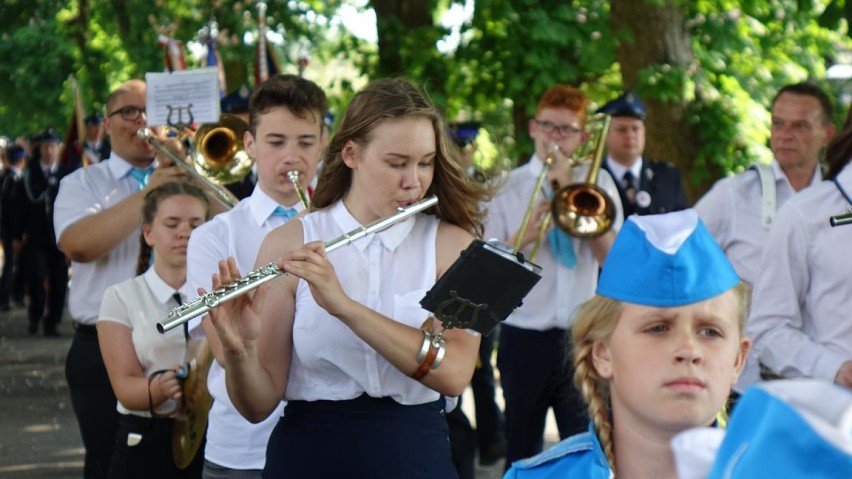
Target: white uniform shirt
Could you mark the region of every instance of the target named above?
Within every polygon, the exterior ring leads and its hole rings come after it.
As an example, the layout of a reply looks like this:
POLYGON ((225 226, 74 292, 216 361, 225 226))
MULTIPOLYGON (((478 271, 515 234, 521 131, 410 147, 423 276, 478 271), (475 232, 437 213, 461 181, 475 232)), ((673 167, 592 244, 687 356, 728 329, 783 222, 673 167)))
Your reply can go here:
MULTIPOLYGON (((774 371, 789 377, 809 377, 833 381, 842 363, 852 360, 852 260, 849 254, 849 240, 852 235, 852 226, 830 227, 829 216, 845 213, 850 206, 832 181, 824 181, 798 193, 779 210, 772 227, 754 290, 754 298, 748 329, 754 341, 754 348, 761 361, 774 371)), ((846 167, 836 178, 847 192, 852 194, 852 168, 846 167)))
MULTIPOLYGON (((757 172, 750 170, 743 173, 719 180, 696 204, 695 208, 708 230, 714 237, 742 280, 752 285, 756 282, 762 255, 766 246, 770 228, 762 223, 762 197, 761 182, 757 172)), ((775 178, 776 204, 778 209, 796 193, 777 161, 773 161, 771 167, 775 178)), ((741 393, 750 385, 760 380, 757 354, 750 354, 745 367, 734 389, 741 393)), ((816 168, 811 185, 820 182, 822 178, 821 170, 816 168)))
POLYGON ((622 188, 627 188, 628 185, 623 185, 623 178, 625 173, 629 170, 633 176, 633 185, 634 189, 638 190, 641 183, 641 177, 640 179, 643 163, 643 159, 641 156, 628 168, 617 162, 607 155, 606 163, 616 182, 621 183, 622 188))
MULTIPOLYGON (((133 166, 113 152, 109 161, 78 169, 62 179, 54 208, 54 225, 57 239, 61 238, 65 229, 82 218, 108 209, 139 190, 138 182, 128 174, 133 166)), ((141 227, 99 260, 86 263, 72 262, 73 279, 70 288, 68 306, 71 317, 82 324, 92 325, 96 323, 103 294, 107 287, 134 276, 139 248, 141 227)))
MULTIPOLYGON (((257 185, 251 196, 242 201, 230 211, 218 215, 195 230, 190 237, 187 260, 187 283, 184 291, 188 297, 196 297, 197 288, 201 287, 209 291, 211 287, 211 275, 218 272, 218 261, 234 256, 239 272, 244 275, 253 269, 258 252, 267 232, 285 223, 284 217, 271 215, 278 204, 257 185)), ((232 403, 227 393, 224 368, 214 360, 209 373, 207 383, 208 389, 215 400, 209 415, 205 458, 218 465, 232 469, 262 469, 265 463, 266 447, 270 435, 283 411, 282 404, 261 423, 253 424, 242 417, 232 403)), ((189 323, 192 337, 205 337, 198 317, 189 323)), ((295 207, 298 211, 304 208, 299 202, 295 207)))
MULTIPOLYGON (((509 325, 523 329, 543 331, 554 328, 569 329, 576 309, 594 295, 597 283, 599 266, 586 239, 571 238, 577 263, 573 268, 566 268, 552 251, 545 236, 534 262, 542 267, 541 279, 525 298, 521 307, 517 308, 504 322, 509 325)), ((544 164, 534 155, 528 163, 512 171, 500 191, 487 206, 488 215, 485 230, 485 238, 505 241, 518 230, 521 224, 538 177, 544 164)), ((623 210, 617 189, 609 173, 601 169, 598 176, 597 185, 603 188, 613 202, 616 212, 613 229, 618 232, 623 220, 623 210)), ((574 181, 585 182, 588 174, 588 166, 574 167, 574 181)), ((528 245, 522 252, 528 253, 533 245, 528 245)))
MULTIPOLYGON (((720 245, 740 278, 753 285, 756 280, 761 258, 770 229, 762 224, 762 196, 760 180, 756 171, 750 170, 743 173, 719 180, 694 206, 705 225, 720 245)), ((771 167, 775 177, 776 203, 778 210, 791 197, 796 193, 776 161, 772 161, 771 167)), ((810 185, 818 183, 822 180, 821 170, 817 167, 810 185)))
MULTIPOLYGON (((157 332, 156 324, 166 316, 170 310, 179 305, 172 296, 176 291, 162 280, 152 267, 143 274, 108 287, 103 296, 98 321, 110 321, 125 325, 131 329, 131 337, 136 356, 146 377, 159 370, 172 368, 185 360, 186 340, 183 328, 176 328, 164 334, 157 332)), ((117 409, 120 413, 150 417, 150 411, 129 410, 118 401, 117 409)), ((169 399, 155 408, 158 413, 168 413, 175 409, 175 401, 169 399)))
MULTIPOLYGON (((429 403, 438 399, 439 393, 410 378, 392 365, 338 319, 330 315, 316 304, 306 283, 300 279, 296 294, 296 312, 293 335, 293 354, 286 394, 287 400, 349 400, 365 393, 373 397, 390 397, 404 405, 429 403)), ((344 291, 354 300, 397 321, 419 329, 430 313, 420 307, 419 302, 436 281, 436 240, 439 221, 432 215, 419 214, 378 233, 373 233, 329 254, 344 291)), ((361 226, 340 201, 328 208, 302 217, 306 242, 317 240, 328 241, 361 226)))

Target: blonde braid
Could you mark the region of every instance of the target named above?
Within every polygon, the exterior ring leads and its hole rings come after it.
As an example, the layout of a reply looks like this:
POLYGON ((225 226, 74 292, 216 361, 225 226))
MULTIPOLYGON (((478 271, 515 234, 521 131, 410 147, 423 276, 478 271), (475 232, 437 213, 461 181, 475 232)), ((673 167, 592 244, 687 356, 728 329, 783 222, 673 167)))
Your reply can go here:
POLYGON ((609 463, 611 470, 615 471, 615 462, 612 432, 612 425, 609 418, 608 401, 601 389, 601 379, 594 370, 591 356, 592 342, 585 342, 575 350, 574 368, 574 382, 588 405, 589 413, 605 455, 609 463))
POLYGON ((595 296, 580 307, 572 326, 572 341, 575 346, 574 353, 574 383, 588 405, 589 413, 605 455, 612 471, 616 470, 615 465, 613 429, 609 413, 609 384, 598 373, 594 366, 592 353, 594 345, 606 341, 614 329, 623 308, 623 303, 601 296, 595 296))

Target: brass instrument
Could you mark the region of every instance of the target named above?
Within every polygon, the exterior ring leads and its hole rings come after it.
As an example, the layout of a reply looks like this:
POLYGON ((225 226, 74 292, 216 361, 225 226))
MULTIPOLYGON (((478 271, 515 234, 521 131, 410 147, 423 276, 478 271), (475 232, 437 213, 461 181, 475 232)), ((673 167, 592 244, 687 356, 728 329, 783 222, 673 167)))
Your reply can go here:
POLYGON ((175 417, 172 428, 172 451, 175 464, 179 469, 186 469, 193 461, 206 435, 206 428, 210 409, 213 403, 213 399, 206 386, 208 374, 214 359, 207 340, 195 340, 197 352, 188 351, 194 359, 187 367, 188 371, 183 384, 184 398, 184 412, 175 417), (190 402, 189 395, 197 395, 190 402))
POLYGON ((208 188, 215 193, 213 199, 229 209, 234 207, 237 203, 231 194, 207 178, 199 174, 194 169, 194 168, 162 144, 155 137, 151 129, 147 128, 142 128, 137 131, 137 136, 146 141, 168 157, 173 161, 175 165, 183 169, 184 171, 200 181, 208 188))
POLYGON ((606 192, 596 184, 599 171, 601 167, 605 142, 610 123, 610 117, 606 115, 600 115, 592 119, 589 125, 597 128, 592 133, 598 136, 586 141, 586 148, 582 149, 579 159, 584 159, 591 153, 591 163, 586 181, 569 185, 557 190, 554 194, 551 210, 555 225, 571 236, 579 238, 592 238, 600 236, 607 232, 612 227, 615 216, 615 208, 612 200, 606 192))
POLYGON ((248 128, 246 123, 240 116, 229 114, 222 114, 218 123, 214 124, 205 124, 198 128, 193 137, 193 150, 191 154, 194 165, 199 173, 219 185, 230 184, 238 181, 250 173, 253 163, 244 148, 243 137, 248 128))
MULTIPOLYGON (((553 155, 554 149, 559 147, 552 144, 550 148, 550 152, 544 160, 543 168, 537 179, 520 227, 518 231, 514 245, 514 252, 516 255, 521 248, 523 239, 530 222, 537 203, 539 194, 542 190, 548 171, 553 161, 553 155)), ((532 254, 529 260, 532 261, 532 254)))
POLYGON ((306 210, 310 207, 310 202, 304 190, 301 186, 299 182, 299 178, 300 174, 297 170, 291 170, 287 172, 287 176, 289 180, 292 184, 298 196, 300 202, 306 210))

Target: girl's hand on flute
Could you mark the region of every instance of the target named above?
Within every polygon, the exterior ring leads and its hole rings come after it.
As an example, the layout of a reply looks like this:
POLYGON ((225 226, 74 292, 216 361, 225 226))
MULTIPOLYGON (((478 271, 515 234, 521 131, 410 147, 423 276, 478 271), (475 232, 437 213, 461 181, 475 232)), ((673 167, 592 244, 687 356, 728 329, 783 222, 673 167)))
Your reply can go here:
POLYGON ((316 241, 308 243, 297 249, 286 254, 278 263, 282 270, 304 280, 308 283, 313 297, 317 304, 333 316, 340 317, 348 307, 351 307, 352 300, 346 294, 340 284, 334 268, 329 261, 322 242, 316 241))
MULTIPOLYGON (((259 316, 269 285, 263 284, 254 290, 228 301, 224 302, 217 307, 210 310, 208 314, 222 344, 225 354, 241 356, 254 347, 261 330, 261 324, 259 316)), ((241 278, 233 257, 219 262, 219 273, 212 276, 212 284, 214 291, 241 278)), ((204 289, 199 289, 199 294, 204 294, 204 289)))

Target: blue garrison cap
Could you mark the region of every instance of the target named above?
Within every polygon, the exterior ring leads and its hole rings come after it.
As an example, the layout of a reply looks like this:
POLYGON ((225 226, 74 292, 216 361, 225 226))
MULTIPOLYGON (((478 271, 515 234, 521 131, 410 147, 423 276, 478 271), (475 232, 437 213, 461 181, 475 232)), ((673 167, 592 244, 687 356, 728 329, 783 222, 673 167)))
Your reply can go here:
POLYGON ((597 294, 621 301, 657 307, 674 307, 695 303, 718 296, 737 285, 741 281, 717 243, 693 209, 664 214, 643 216, 630 216, 618 234, 603 266, 597 290, 597 294))
POLYGON ((461 122, 459 123, 454 123, 450 125, 451 133, 453 139, 460 148, 468 145, 473 142, 478 135, 481 124, 478 122, 461 122))
POLYGON ((628 91, 617 98, 609 102, 597 110, 597 113, 604 113, 613 117, 630 117, 639 119, 644 121, 647 113, 645 106, 639 98, 632 91, 628 91))

